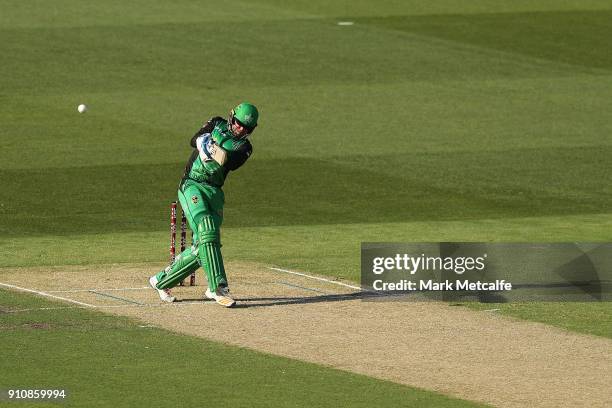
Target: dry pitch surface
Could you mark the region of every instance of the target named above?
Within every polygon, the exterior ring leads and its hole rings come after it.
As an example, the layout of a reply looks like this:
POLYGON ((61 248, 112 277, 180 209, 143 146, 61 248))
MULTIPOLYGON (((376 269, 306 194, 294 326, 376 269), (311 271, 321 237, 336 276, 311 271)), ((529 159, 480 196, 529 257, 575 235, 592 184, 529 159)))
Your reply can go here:
POLYGON ((226 309, 202 298, 204 277, 198 275, 198 286, 178 288, 173 293, 182 301, 172 304, 162 304, 153 290, 147 287, 147 278, 162 265, 146 264, 40 268, 13 268, 0 270, 1 284, 37 291, 69 301, 63 307, 88 307, 111 313, 135 317, 150 325, 283 356, 320 364, 468 399, 505 407, 612 406, 612 340, 574 333, 541 324, 517 320, 497 315, 493 312, 479 312, 432 302, 373 301, 349 283, 330 281, 323 277, 295 275, 259 264, 230 262, 227 267, 233 293, 238 302, 238 308, 226 309))

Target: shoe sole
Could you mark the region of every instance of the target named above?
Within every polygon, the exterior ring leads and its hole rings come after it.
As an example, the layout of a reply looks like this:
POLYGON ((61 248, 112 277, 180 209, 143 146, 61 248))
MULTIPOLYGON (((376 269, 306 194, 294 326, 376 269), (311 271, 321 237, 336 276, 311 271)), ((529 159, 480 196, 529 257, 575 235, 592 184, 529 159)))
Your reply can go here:
POLYGON ((224 299, 216 299, 216 302, 221 305, 227 308, 229 308, 233 307, 236 303, 234 300, 230 300, 226 298, 222 298, 224 299))
POLYGON ((207 290, 205 293, 205 297, 209 299, 210 300, 214 300, 216 303, 221 305, 227 308, 231 308, 231 307, 235 306, 236 302, 235 300, 224 297, 219 298, 214 296, 214 295, 207 290))

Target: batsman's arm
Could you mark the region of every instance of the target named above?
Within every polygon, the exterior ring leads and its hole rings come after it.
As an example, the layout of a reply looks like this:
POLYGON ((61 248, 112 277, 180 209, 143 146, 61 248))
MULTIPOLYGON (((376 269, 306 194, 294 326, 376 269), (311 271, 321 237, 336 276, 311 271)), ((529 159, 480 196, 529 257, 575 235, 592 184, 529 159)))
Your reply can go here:
POLYGON ((196 147, 199 154, 200 158, 203 163, 214 162, 220 166, 223 166, 226 162, 228 158, 228 152, 220 146, 215 143, 211 139, 209 134, 204 134, 196 139, 196 147))

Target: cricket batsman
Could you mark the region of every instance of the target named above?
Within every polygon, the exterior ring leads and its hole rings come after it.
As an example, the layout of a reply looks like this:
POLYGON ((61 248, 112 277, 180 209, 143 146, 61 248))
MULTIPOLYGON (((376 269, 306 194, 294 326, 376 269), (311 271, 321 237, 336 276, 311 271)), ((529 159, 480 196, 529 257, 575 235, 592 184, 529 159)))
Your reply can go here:
POLYGON ((149 279, 149 283, 158 293, 162 301, 169 302, 176 301, 169 291, 201 266, 204 270, 208 281, 208 287, 205 293, 206 298, 213 299, 222 306, 231 307, 235 305, 235 301, 230 295, 221 252, 220 229, 223 218, 224 194, 222 187, 229 172, 236 170, 245 163, 252 153, 252 146, 248 138, 257 125, 259 113, 254 105, 244 102, 232 109, 227 120, 221 117, 213 117, 191 138, 191 145, 194 149, 186 166, 178 191, 178 199, 194 236, 194 244, 177 256, 173 263, 149 279))

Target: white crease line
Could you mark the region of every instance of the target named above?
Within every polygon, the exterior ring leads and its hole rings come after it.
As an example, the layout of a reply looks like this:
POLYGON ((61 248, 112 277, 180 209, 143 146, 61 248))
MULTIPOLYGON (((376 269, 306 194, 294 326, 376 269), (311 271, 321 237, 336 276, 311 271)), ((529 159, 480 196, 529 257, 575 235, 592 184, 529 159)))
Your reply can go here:
MULTIPOLYGON (((202 305, 207 304, 214 305, 216 302, 196 301, 191 302, 178 302, 170 303, 148 304, 136 304, 114 305, 99 305, 94 307, 98 309, 113 308, 122 308, 145 307, 174 307, 194 305, 202 305)), ((53 307, 33 308, 13 310, 9 310, 4 313, 10 314, 13 313, 21 313, 33 311, 48 310, 76 309, 83 309, 86 307, 78 306, 68 306, 64 307, 53 307)))
POLYGON ((151 289, 150 285, 149 287, 129 288, 109 288, 87 289, 78 289, 60 290, 46 291, 49 293, 71 293, 84 292, 97 291, 101 292, 102 291, 119 291, 136 290, 140 290, 151 289))
POLYGON ((362 290, 360 287, 343 283, 341 282, 335 281, 302 273, 274 267, 266 267, 269 269, 281 272, 300 276, 305 277, 311 279, 322 281, 358 290, 362 290))
POLYGON ((136 304, 114 305, 102 305, 97 308, 116 308, 137 307, 175 307, 193 305, 203 305, 208 304, 212 305, 217 303, 213 302, 201 301, 193 301, 189 302, 185 301, 180 301, 182 302, 178 302, 166 303, 167 302, 156 304, 136 304))
POLYGON ((84 309, 84 307, 78 306, 66 306, 64 307, 53 307, 33 308, 24 309, 10 310, 9 310, 4 313, 19 313, 32 311, 49 310, 53 310, 74 309, 84 309))
POLYGON ((96 306, 82 302, 77 301, 72 299, 62 297, 53 295, 45 292, 25 288, 0 282, 0 286, 4 286, 10 288, 19 290, 40 295, 69 302, 87 307, 96 308, 96 306))

